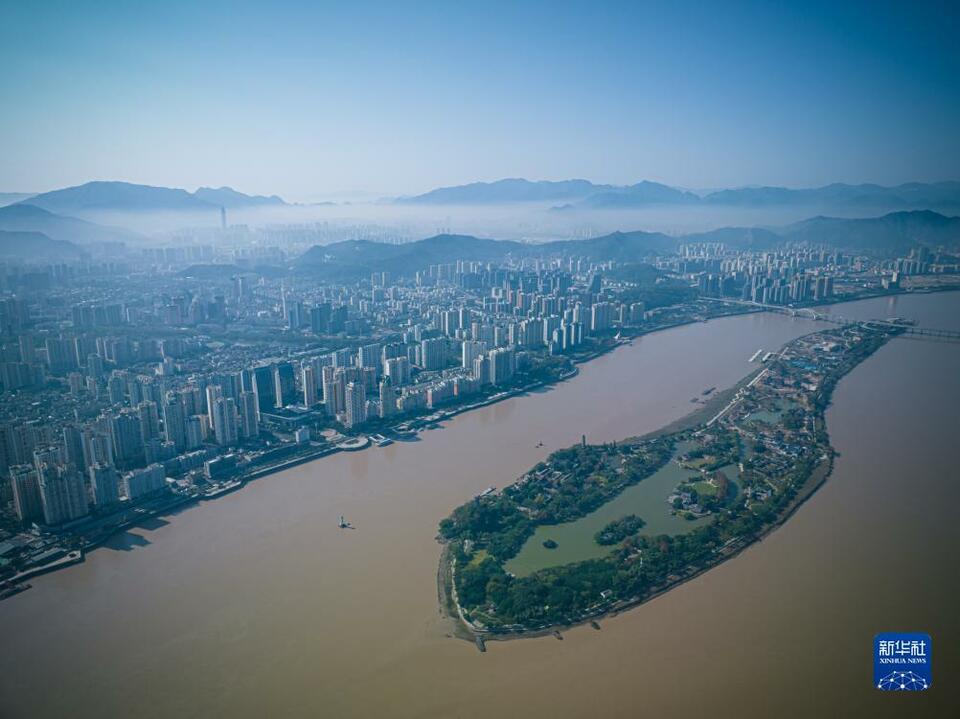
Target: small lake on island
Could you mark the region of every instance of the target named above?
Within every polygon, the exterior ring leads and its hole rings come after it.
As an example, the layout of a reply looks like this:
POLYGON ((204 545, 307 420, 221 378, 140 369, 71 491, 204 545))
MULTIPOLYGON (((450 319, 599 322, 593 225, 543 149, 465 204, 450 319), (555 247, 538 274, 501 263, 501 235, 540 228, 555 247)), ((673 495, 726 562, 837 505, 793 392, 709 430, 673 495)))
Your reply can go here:
MULTIPOLYGON (((633 514, 644 520, 645 525, 639 534, 651 536, 663 534, 677 535, 687 533, 711 521, 710 516, 689 520, 674 513, 667 499, 681 483, 691 478, 700 478, 696 472, 682 467, 675 461, 677 457, 691 450, 697 443, 690 441, 679 442, 670 461, 650 476, 631 486, 591 513, 577 520, 561 524, 539 526, 515 557, 505 564, 506 570, 518 576, 525 576, 544 568, 601 557, 613 550, 616 546, 602 546, 595 541, 594 535, 611 522, 633 514), (550 549, 542 544, 549 539, 557 543, 556 548, 550 549)), ((736 467, 728 466, 722 469, 729 479, 736 480, 736 467)))

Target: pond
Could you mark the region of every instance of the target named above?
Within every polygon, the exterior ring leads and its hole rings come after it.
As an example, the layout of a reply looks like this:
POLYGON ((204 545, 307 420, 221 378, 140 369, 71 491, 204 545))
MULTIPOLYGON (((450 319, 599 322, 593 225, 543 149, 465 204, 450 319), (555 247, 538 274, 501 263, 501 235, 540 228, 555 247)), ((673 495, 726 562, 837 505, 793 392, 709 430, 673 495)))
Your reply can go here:
MULTIPOLYGON (((639 516, 646 524, 640 533, 649 536, 664 534, 684 534, 712 520, 708 517, 690 520, 674 515, 667 499, 682 481, 698 476, 695 472, 681 467, 673 460, 693 448, 697 443, 690 441, 678 443, 670 462, 649 477, 628 488, 593 512, 574 521, 555 525, 544 525, 537 528, 515 557, 506 563, 505 569, 517 576, 525 576, 541 569, 604 556, 614 547, 598 545, 593 536, 611 522, 631 514, 639 516), (553 540, 557 545, 552 548, 544 547, 544 541, 553 540)), ((736 479, 736 466, 722 468, 731 480, 736 479)))

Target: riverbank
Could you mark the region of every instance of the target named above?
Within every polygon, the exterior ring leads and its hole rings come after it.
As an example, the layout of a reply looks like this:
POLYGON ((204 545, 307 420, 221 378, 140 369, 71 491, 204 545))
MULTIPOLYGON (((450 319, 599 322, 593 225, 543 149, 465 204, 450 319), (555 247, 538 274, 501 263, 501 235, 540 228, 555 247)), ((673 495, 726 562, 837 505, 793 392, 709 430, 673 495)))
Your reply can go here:
MULTIPOLYGON (((441 410, 442 418, 452 417, 486 407, 520 395, 557 384, 577 375, 579 366, 606 355, 630 341, 616 342, 574 360, 576 365, 571 371, 549 381, 543 380, 467 405, 441 410)), ((338 452, 336 447, 321 447, 271 466, 259 467, 240 479, 241 484, 231 491, 242 489, 248 482, 291 469, 338 452)), ((83 546, 85 550, 91 551, 111 538, 122 534, 132 528, 143 526, 155 519, 155 513, 149 513, 124 522, 97 536, 96 540, 83 546)), ((642 329, 633 334, 631 339, 654 334, 679 327, 705 322, 701 317, 691 317, 682 321, 677 321, 642 329)), ((221 497, 196 497, 188 495, 179 495, 173 499, 170 506, 165 511, 178 512, 199 501, 207 502, 221 497)), ((762 313, 762 309, 750 307, 740 307, 729 311, 712 319, 762 313)), ((896 293, 891 292, 885 294, 930 294, 928 291, 909 292, 904 290, 896 293)), ((723 393, 717 393, 708 402, 716 402, 723 393)), ((843 298, 843 302, 853 302, 861 297, 843 298)), ((657 432, 665 432, 665 428, 657 432)))

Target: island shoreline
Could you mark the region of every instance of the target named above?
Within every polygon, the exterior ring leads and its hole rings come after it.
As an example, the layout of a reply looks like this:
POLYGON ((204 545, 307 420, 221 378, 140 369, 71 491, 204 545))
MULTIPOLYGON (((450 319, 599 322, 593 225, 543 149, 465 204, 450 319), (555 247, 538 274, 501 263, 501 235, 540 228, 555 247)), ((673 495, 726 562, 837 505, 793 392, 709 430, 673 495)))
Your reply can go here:
MULTIPOLYGON (((456 561, 452 556, 451 546, 455 540, 449 541, 437 536, 443 547, 439 561, 438 577, 445 576, 448 582, 438 585, 438 594, 443 596, 440 613, 457 625, 454 635, 465 640, 478 642, 507 641, 552 636, 560 637, 561 632, 590 624, 598 628, 597 621, 606 618, 611 618, 655 599, 727 561, 732 560, 782 527, 808 501, 824 486, 833 472, 836 452, 831 442, 825 414, 832 404, 837 384, 885 345, 886 341, 848 371, 836 378, 819 413, 828 447, 826 454, 810 471, 785 509, 773 520, 752 537, 742 539, 732 546, 717 554, 716 558, 663 586, 655 588, 644 595, 624 600, 616 605, 584 616, 573 622, 555 624, 528 630, 523 629, 494 631, 476 626, 464 617, 463 610, 456 600, 452 579, 455 575, 455 566, 456 561)), ((705 405, 662 427, 645 434, 618 440, 616 444, 629 444, 683 431, 704 425, 703 417, 711 414, 715 405, 725 404, 764 370, 758 369, 746 375, 731 387, 716 393, 705 405)), ((800 339, 820 332, 814 331, 790 340, 782 346, 781 350, 800 339)))

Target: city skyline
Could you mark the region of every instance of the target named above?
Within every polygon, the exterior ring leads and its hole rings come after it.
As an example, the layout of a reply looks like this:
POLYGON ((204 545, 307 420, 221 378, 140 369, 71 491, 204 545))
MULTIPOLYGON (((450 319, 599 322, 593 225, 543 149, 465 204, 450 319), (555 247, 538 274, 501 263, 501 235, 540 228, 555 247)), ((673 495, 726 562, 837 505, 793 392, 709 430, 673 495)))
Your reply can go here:
POLYGON ((197 7, 176 3, 138 8, 110 3, 82 10, 73 4, 10 8, 0 39, 0 60, 16 70, 3 80, 7 110, 0 122, 0 147, 8 159, 0 173, 0 191, 36 193, 100 178, 175 187, 228 186, 303 202, 354 190, 377 195, 416 194, 436 187, 511 177, 558 180, 578 177, 620 184, 647 179, 694 190, 751 185, 816 186, 837 182, 888 184, 956 179, 960 142, 951 130, 960 117, 960 100, 951 85, 960 63, 950 47, 959 14, 945 3, 906 8, 892 4, 794 5, 737 4, 720 13, 700 3, 611 5, 593 13, 583 4, 401 8, 380 4, 343 7, 246 3, 197 7))

